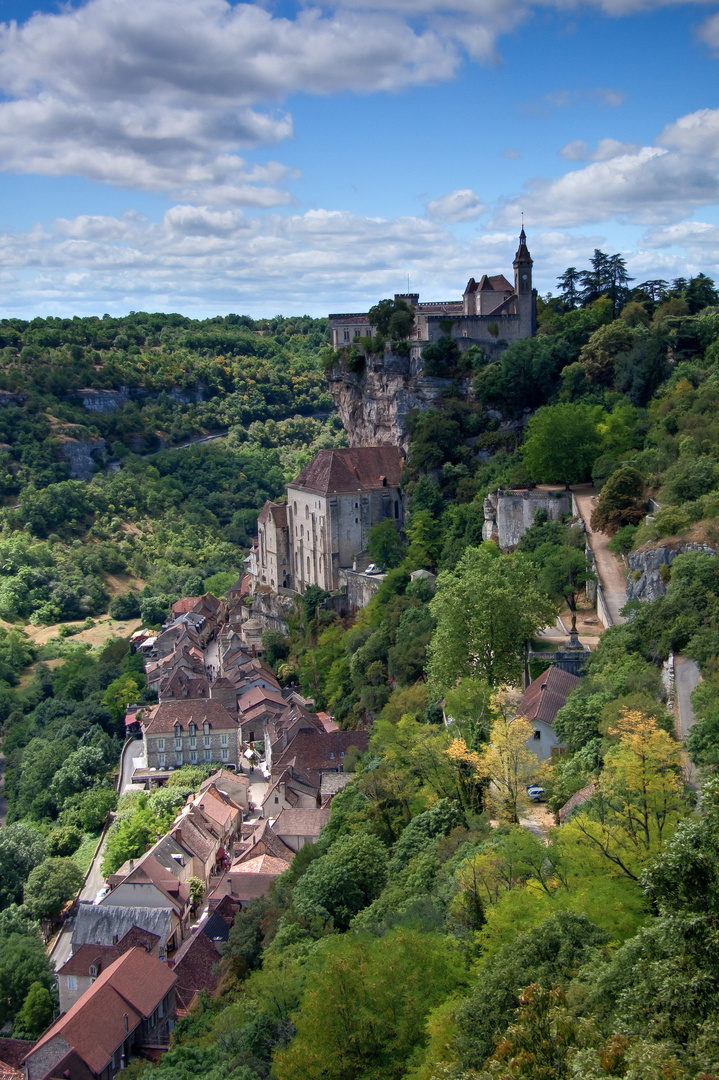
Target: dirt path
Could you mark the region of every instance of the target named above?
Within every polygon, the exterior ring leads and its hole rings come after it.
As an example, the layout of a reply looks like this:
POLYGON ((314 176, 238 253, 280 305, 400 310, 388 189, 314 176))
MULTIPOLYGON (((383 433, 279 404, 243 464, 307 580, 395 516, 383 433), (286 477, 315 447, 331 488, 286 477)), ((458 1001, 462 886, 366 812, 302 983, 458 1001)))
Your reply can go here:
MULTIPOLYGON (((67 640, 83 642, 96 647, 102 645, 111 637, 127 637, 142 626, 140 619, 122 620, 114 620, 108 614, 97 616, 94 620, 96 624, 92 629, 80 631, 67 640)), ((29 624, 23 629, 27 636, 35 645, 45 644, 53 638, 57 637, 57 625, 40 627, 29 624)), ((65 625, 79 627, 83 625, 82 621, 74 622, 70 621, 65 625)))
POLYGON ((592 531, 590 523, 591 515, 598 498, 598 492, 593 487, 573 488, 578 506, 585 525, 589 542, 594 552, 597 568, 610 614, 615 625, 623 624, 626 620, 620 613, 626 602, 626 571, 622 562, 608 548, 610 537, 603 533, 592 531))

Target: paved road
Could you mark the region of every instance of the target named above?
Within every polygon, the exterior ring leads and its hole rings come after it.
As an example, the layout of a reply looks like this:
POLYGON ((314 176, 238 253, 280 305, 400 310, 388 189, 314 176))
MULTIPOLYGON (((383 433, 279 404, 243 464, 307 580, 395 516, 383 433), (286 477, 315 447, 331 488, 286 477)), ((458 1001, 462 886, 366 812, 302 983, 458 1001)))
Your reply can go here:
POLYGON ((135 766, 135 759, 143 757, 143 743, 142 739, 137 739, 126 746, 122 759, 122 772, 121 783, 119 789, 120 794, 132 785, 132 776, 135 766))
POLYGON ((591 515, 599 495, 595 489, 586 487, 582 489, 574 489, 574 494, 585 525, 589 542, 594 552, 599 577, 603 588, 605 600, 614 624, 618 625, 627 621, 620 613, 626 602, 626 572, 622 561, 611 552, 608 547, 610 537, 600 532, 593 532, 590 523, 591 515))
MULTIPOLYGON (((101 867, 107 835, 106 834, 102 844, 92 864, 85 884, 79 895, 80 902, 93 902, 99 890, 104 886, 105 882, 101 872, 101 867)), ((59 937, 50 955, 54 970, 58 971, 69 958, 71 954, 71 942, 74 923, 74 917, 67 920, 59 937)))

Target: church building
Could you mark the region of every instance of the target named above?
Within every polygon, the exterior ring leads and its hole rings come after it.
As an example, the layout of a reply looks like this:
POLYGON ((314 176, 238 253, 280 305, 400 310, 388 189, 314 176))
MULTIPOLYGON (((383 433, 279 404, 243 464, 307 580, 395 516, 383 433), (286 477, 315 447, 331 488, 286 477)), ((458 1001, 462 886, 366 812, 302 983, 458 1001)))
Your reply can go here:
MULTIPOLYGON (((418 293, 396 294, 395 299, 404 299, 414 310, 415 319, 409 340, 421 343, 435 341, 444 336, 452 336, 462 350, 473 345, 481 345, 493 351, 519 340, 533 336, 536 330, 536 311, 537 293, 532 284, 533 261, 527 247, 525 230, 522 226, 517 250, 513 263, 513 284, 502 274, 492 276, 482 275, 478 281, 471 277, 460 300, 420 302, 418 293)), ((331 341, 336 350, 347 346, 356 338, 371 336, 374 332, 367 313, 330 314, 331 341)))
POLYGON ((258 539, 259 583, 274 590, 281 588, 300 593, 313 584, 331 592, 339 589, 339 568, 352 568, 354 557, 367 548, 370 528, 384 520, 391 520, 398 529, 403 525, 404 513, 399 481, 403 462, 398 448, 392 445, 321 450, 287 487, 287 504, 266 502, 258 521, 258 539))

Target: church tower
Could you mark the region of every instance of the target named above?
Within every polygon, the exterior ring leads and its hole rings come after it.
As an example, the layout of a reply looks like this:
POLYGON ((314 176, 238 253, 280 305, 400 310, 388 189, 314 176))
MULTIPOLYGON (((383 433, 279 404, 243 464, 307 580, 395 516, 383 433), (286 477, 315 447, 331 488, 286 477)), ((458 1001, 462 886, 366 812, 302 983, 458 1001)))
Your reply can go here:
POLYGON ((513 263, 515 280, 514 286, 517 297, 517 310, 519 317, 519 338, 533 336, 536 330, 536 292, 532 286, 532 273, 533 261, 527 247, 525 230, 522 224, 519 240, 519 245, 513 263))

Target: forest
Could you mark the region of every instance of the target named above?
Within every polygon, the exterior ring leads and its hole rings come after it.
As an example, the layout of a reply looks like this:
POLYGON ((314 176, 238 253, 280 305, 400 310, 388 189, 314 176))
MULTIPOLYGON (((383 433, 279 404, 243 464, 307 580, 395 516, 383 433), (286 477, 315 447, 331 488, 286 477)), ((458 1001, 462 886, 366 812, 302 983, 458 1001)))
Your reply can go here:
MULTIPOLYGON (((424 358, 429 373, 442 363, 448 384, 441 406, 409 416, 410 446, 402 480, 409 515, 402 535, 388 522, 371 530, 369 556, 387 571, 373 600, 352 619, 339 617, 316 588, 299 597, 288 635, 266 633, 265 652, 283 686, 295 683, 344 727, 368 729, 369 751, 345 761, 353 781, 332 800, 330 819, 316 844, 304 846, 268 893, 239 912, 223 952, 221 986, 180 1021, 161 1064, 133 1063, 127 1071, 146 1080, 477 1080, 709 1079, 719 1076, 719 783, 714 774, 719 758, 719 525, 719 299, 710 278, 631 284, 620 257, 595 252, 586 271, 567 270, 557 295, 540 299, 537 336, 509 347, 492 363, 477 349, 459 355, 448 338, 424 358), (590 578, 581 528, 539 514, 513 553, 482 540, 483 498, 501 484, 589 484, 600 492, 592 522, 626 563, 644 551, 672 550, 653 599, 630 601, 626 621, 599 634, 584 673, 554 722, 566 752, 540 768, 526 745, 532 731, 515 707, 526 645, 561 612, 578 613, 590 578), (694 660, 703 674, 693 698, 696 719, 684 747, 676 740, 662 668, 672 653, 694 660), (542 780, 549 826, 532 831, 527 786, 542 780), (438 577, 411 580, 419 568, 438 577)), ((333 416, 312 418, 290 401, 286 413, 233 419, 225 442, 141 456, 129 447, 118 473, 98 472, 90 483, 29 475, 1 512, 0 720, 7 763, 8 826, 0 832, 0 1008, 16 1033, 39 1031, 31 984, 53 992, 37 926, 71 895, 83 845, 115 803, 110 785, 124 705, 146 693, 141 665, 122 639, 92 650, 62 634, 36 648, 21 627, 94 616, 109 602, 107 573, 131 575, 138 585, 121 600, 156 625, 175 597, 239 567, 263 499, 279 497, 290 471, 322 445, 342 445, 343 432, 333 416), (39 895, 37 867, 58 884, 50 897, 39 895)), ((212 336, 248 335, 250 325, 209 323, 205 335, 165 316, 148 316, 142 343, 125 330, 121 379, 106 386, 131 385, 128 370, 165 335, 209 364, 212 336)), ((42 394, 25 347, 72 355, 74 319, 54 337, 6 337, 7 390, 42 394)), ((161 827, 174 800, 150 798, 134 815, 139 850, 161 827)), ((322 397, 326 339, 321 325, 306 329, 302 355, 322 397)), ((76 347, 100 351, 102 319, 76 347)), ((356 364, 357 343, 339 360, 356 364)))

